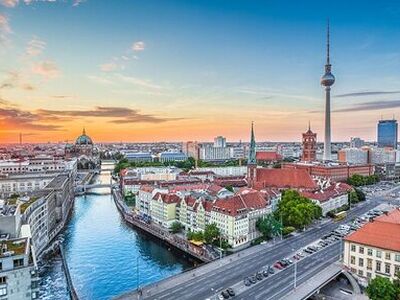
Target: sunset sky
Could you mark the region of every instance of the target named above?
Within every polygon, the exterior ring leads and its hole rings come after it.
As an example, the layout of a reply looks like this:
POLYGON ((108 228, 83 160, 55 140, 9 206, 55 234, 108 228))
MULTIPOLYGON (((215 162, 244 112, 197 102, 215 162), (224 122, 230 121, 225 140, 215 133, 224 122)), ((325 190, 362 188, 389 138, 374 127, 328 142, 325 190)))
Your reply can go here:
POLYGON ((323 1, 263 1, 131 0, 0 0, 0 142, 16 142, 21 131, 26 142, 40 142, 73 140, 85 128, 94 141, 180 141, 191 140, 208 141, 217 135, 226 136, 228 141, 248 140, 251 121, 255 122, 257 141, 298 141, 310 120, 319 141, 323 140, 324 91, 318 82, 324 70, 326 18, 331 18, 331 59, 336 82, 332 89, 332 141, 344 141, 355 135, 368 140, 376 140, 376 124, 381 115, 385 118, 400 117, 400 1, 331 1, 331 8, 323 1))

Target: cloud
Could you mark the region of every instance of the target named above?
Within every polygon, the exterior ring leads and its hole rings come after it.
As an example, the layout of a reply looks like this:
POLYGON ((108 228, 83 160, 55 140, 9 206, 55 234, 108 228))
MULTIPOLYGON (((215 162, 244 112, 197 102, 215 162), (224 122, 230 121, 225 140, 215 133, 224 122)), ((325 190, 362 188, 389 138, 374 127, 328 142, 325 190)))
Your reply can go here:
POLYGON ((72 98, 74 96, 66 95, 54 95, 50 97, 58 99, 72 98))
POLYGON ((155 84, 148 80, 138 78, 129 76, 127 76, 120 74, 116 74, 115 76, 119 79, 124 82, 147 88, 159 90, 162 89, 162 86, 155 84))
POLYGON ((142 41, 136 41, 138 42, 134 42, 131 48, 132 48, 133 51, 143 51, 145 48, 145 43, 142 41))
POLYGON ((106 72, 110 72, 114 71, 118 69, 118 65, 116 63, 112 62, 111 63, 107 63, 100 65, 100 67, 101 71, 106 72))
POLYGON ((96 83, 107 85, 114 85, 115 83, 111 80, 100 76, 92 75, 88 75, 87 78, 92 81, 96 83))
POLYGON ((7 74, 5 78, 1 83, 0 81, 0 90, 5 89, 21 88, 22 89, 26 91, 31 91, 35 90, 35 87, 31 84, 27 82, 24 82, 20 73, 16 71, 9 71, 5 73, 7 74))
POLYGON ((41 54, 44 51, 46 44, 45 42, 34 36, 30 42, 29 40, 26 50, 26 54, 31 57, 37 56, 41 54))
POLYGON ((18 5, 19 0, 1 0, 0 3, 2 5, 6 7, 12 8, 16 6, 17 5, 18 5))
POLYGON ((2 14, 0 14, 0 45, 3 45, 7 43, 8 41, 8 35, 12 33, 11 27, 10 27, 8 18, 6 15, 2 14))
POLYGON ((2 128, 21 129, 25 129, 41 131, 56 131, 61 129, 60 125, 47 124, 41 122, 51 121, 51 118, 48 119, 38 114, 27 111, 22 110, 18 108, 6 107, 0 107, 0 125, 2 128))
POLYGON ((76 7, 77 6, 78 6, 82 3, 86 1, 87 0, 73 0, 73 2, 72 6, 76 7))
POLYGON ((57 66, 53 61, 42 61, 44 62, 35 63, 32 67, 32 71, 33 73, 41 76, 47 79, 52 79, 57 77, 60 75, 60 71, 57 66))
POLYGON ((336 98, 353 97, 358 97, 369 96, 380 95, 399 94, 400 92, 400 91, 365 91, 363 92, 359 92, 347 93, 343 94, 335 95, 336 98))
POLYGON ((391 109, 400 107, 400 100, 389 100, 385 101, 377 101, 369 102, 359 103, 347 108, 345 108, 334 110, 334 112, 354 112, 363 111, 378 110, 391 109))
POLYGON ((85 117, 108 118, 113 118, 109 122, 118 124, 129 123, 160 123, 173 120, 179 120, 177 119, 166 118, 158 117, 153 115, 145 114, 140 113, 139 111, 134 109, 123 107, 108 107, 98 106, 93 109, 87 110, 52 110, 40 109, 36 112, 41 115, 46 117, 50 116, 59 117, 85 117))

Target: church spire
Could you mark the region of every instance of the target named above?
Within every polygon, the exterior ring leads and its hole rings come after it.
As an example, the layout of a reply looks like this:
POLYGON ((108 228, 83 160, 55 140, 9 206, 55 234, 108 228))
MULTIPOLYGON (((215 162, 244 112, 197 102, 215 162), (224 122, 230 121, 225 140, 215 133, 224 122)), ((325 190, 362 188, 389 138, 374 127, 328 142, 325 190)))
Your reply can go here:
POLYGON ((256 163, 256 146, 254 130, 254 124, 252 121, 251 129, 251 133, 250 148, 249 155, 248 164, 252 164, 255 165, 256 163))
POLYGON ((83 127, 82 135, 86 135, 85 127, 83 127))

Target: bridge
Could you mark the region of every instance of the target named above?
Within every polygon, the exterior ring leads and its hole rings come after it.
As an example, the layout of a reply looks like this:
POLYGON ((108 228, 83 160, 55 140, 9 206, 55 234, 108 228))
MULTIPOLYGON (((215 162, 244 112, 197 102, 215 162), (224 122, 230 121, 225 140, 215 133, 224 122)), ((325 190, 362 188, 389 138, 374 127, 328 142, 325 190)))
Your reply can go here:
MULTIPOLYGON (((248 287, 244 286, 243 279, 274 264, 277 260, 291 256, 301 248, 305 247, 327 233, 337 228, 337 226, 348 221, 343 220, 336 223, 328 222, 314 226, 301 234, 273 243, 255 246, 215 261, 203 265, 197 268, 142 287, 138 290, 128 293, 116 299, 150 299, 154 300, 181 299, 215 299, 222 290, 232 286, 236 292, 235 299, 252 299, 273 300, 284 299, 296 289, 300 289, 304 284, 312 282, 314 275, 323 271, 339 260, 342 250, 341 241, 332 244, 313 254, 309 255, 292 265, 248 287)), ((356 207, 348 213, 347 220, 354 218, 377 206, 379 201, 371 200, 356 207)), ((310 292, 314 292, 321 288, 322 284, 314 284, 310 292)), ((339 269, 332 269, 327 276, 334 276, 338 274, 339 269)))
POLYGON ((332 264, 310 278, 287 295, 284 299, 291 300, 305 300, 317 293, 326 285, 341 274, 345 276, 351 284, 353 292, 352 297, 354 299, 365 299, 365 296, 361 295, 361 291, 360 287, 356 281, 353 276, 343 269, 339 261, 332 264))

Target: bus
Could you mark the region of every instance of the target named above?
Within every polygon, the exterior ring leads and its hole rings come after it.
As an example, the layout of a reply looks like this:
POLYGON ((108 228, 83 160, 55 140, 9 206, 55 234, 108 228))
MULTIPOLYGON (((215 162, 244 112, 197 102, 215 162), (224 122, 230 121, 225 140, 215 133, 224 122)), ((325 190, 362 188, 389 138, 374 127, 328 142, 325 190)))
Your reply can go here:
POLYGON ((336 213, 334 217, 334 221, 337 222, 342 220, 346 218, 347 216, 347 212, 345 211, 340 212, 336 213))

